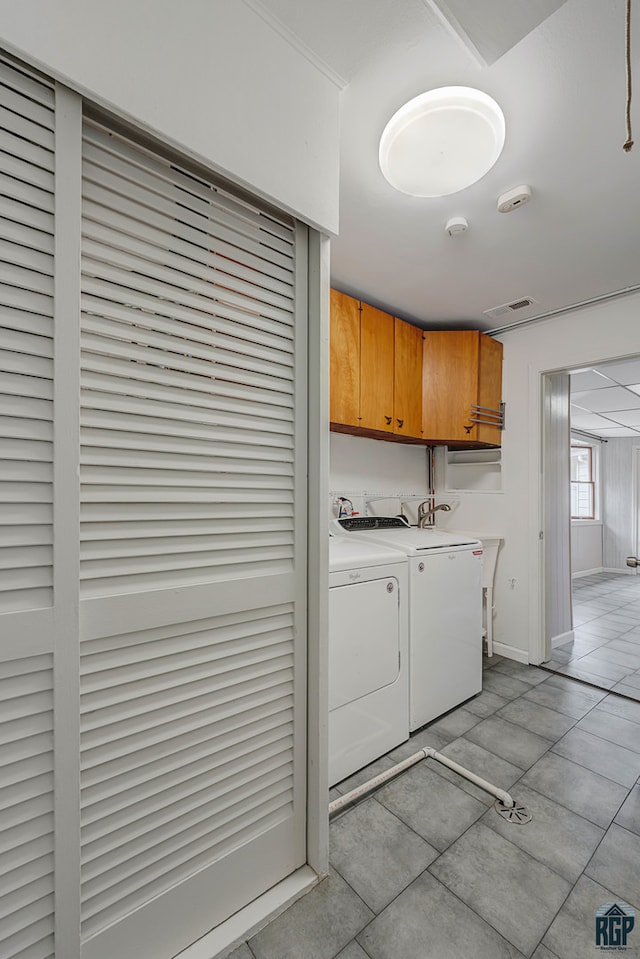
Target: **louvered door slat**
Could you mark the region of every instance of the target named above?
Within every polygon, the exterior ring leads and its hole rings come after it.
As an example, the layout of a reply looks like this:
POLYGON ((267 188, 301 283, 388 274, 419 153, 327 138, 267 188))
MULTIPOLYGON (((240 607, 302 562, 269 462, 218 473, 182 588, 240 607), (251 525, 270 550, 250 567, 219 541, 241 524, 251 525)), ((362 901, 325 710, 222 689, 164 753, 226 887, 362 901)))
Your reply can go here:
MULTIPOLYGON (((290 761, 291 736, 279 740, 278 748, 263 756, 253 756, 254 762, 250 768, 243 762, 210 767, 198 776, 194 773, 170 786, 146 797, 144 801, 122 807, 109 814, 103 807, 100 818, 82 828, 85 851, 83 875, 87 879, 93 879, 117 865, 123 865, 133 858, 133 843, 137 844, 138 852, 161 844, 162 839, 161 831, 172 824, 177 809, 183 818, 181 824, 184 830, 192 823, 201 823, 211 819, 212 804, 216 804, 218 812, 225 804, 224 796, 236 790, 240 791, 249 782, 260 783, 259 787, 276 784, 281 777, 272 773, 290 761), (121 845, 114 849, 109 840, 112 829, 118 829, 121 845)), ((140 861, 135 861, 133 865, 134 869, 140 866, 140 861)))
MULTIPOLYGON (((109 144, 102 148, 102 161, 94 162, 98 152, 92 154, 90 144, 85 152, 85 179, 88 199, 104 198, 104 191, 114 195, 116 209, 119 197, 123 197, 136 208, 140 205, 169 216, 174 222, 185 226, 190 234, 192 228, 202 232, 220 233, 241 250, 248 249, 266 258, 274 257, 275 262, 290 254, 292 242, 289 226, 251 210, 249 206, 232 201, 219 190, 212 193, 210 186, 193 178, 187 179, 176 167, 160 166, 153 168, 154 161, 130 163, 125 159, 121 142, 117 149, 109 151, 109 144)), ((153 216, 146 215, 137 217, 142 221, 156 222, 153 216)))
POLYGON ((51 384, 53 376, 53 280, 54 98, 51 86, 0 60, 0 126, 3 130, 0 146, 0 305, 0 561, 0 613, 51 605, 51 516, 45 516, 40 506, 52 504, 53 417, 51 384))
POLYGON ((171 283, 168 282, 166 271, 147 260, 136 263, 133 257, 133 263, 137 268, 135 275, 128 271, 126 265, 130 258, 124 258, 122 264, 112 265, 104 260, 92 257, 88 254, 84 261, 84 271, 87 276, 99 278, 126 288, 138 289, 149 295, 170 301, 174 300, 192 308, 214 312, 217 300, 232 307, 263 316, 285 326, 291 326, 291 316, 288 310, 259 302, 220 284, 214 287, 197 280, 190 280, 181 272, 174 271, 170 276, 171 283))
POLYGON ((13 220, 9 220, 5 219, 0 216, 0 234, 5 239, 14 243, 51 255, 54 247, 54 239, 52 235, 43 231, 13 220))
MULTIPOLYGON (((30 300, 34 294, 41 294, 37 302, 41 305, 47 302, 47 298, 51 298, 53 294, 53 278, 49 266, 49 275, 11 263, 5 262, 2 266, 3 290, 9 306, 14 305, 11 292, 11 287, 26 291, 31 295, 30 300)), ((45 263, 38 261, 38 269, 46 268, 45 263)), ((22 259, 28 260, 29 256, 26 252, 22 259)), ((14 300, 18 294, 13 294, 14 300)))
POLYGON ((52 657, 47 655, 3 662, 0 683, 0 863, 0 955, 12 959, 22 955, 24 949, 32 949, 32 956, 52 957, 54 897, 53 874, 53 726, 52 657))
MULTIPOLYGON (((40 288, 51 295, 53 287, 52 276, 53 265, 51 256, 1 238, 0 239, 0 261, 33 271, 43 275, 39 278, 40 288)), ((3 271, 3 276, 7 282, 12 282, 8 274, 3 271)))
MULTIPOLYGON (((225 272, 256 281, 255 270, 260 274, 260 282, 266 288, 283 293, 291 284, 291 270, 246 250, 243 257, 244 265, 237 262, 238 247, 217 234, 214 253, 203 232, 194 228, 189 232, 182 223, 181 238, 175 238, 175 250, 198 262, 220 267, 225 272)), ((106 229, 111 229, 122 235, 130 235, 135 228, 130 217, 86 198, 85 207, 85 221, 92 226, 87 228, 94 239, 104 239, 106 229)), ((165 231, 146 220, 146 236, 149 241, 161 247, 165 237, 165 231)))
MULTIPOLYGON (((129 683, 139 678, 149 684, 154 676, 160 677, 162 687, 166 686, 166 668, 186 668, 191 665, 222 660, 230 656, 237 657, 258 650, 264 655, 268 646, 282 641, 292 628, 291 614, 285 613, 229 626, 218 626, 215 631, 215 642, 213 646, 211 629, 191 630, 180 635, 174 627, 167 635, 157 634, 155 639, 132 643, 126 647, 108 645, 106 640, 92 642, 92 653, 87 653, 83 659, 83 673, 85 677, 83 684, 83 701, 95 708, 100 704, 94 697, 95 691, 103 690, 106 703, 116 701, 119 693, 113 688, 117 681, 119 669, 129 683), (188 637, 188 649, 184 644, 188 637)), ((122 699, 130 699, 126 693, 122 699)), ((173 676, 172 687, 177 679, 173 676)))
POLYGON ((187 763, 205 747, 221 752, 239 743, 246 743, 262 732, 286 727, 288 720, 283 721, 282 713, 293 705, 290 698, 280 685, 264 692, 259 703, 228 702, 204 719, 215 718, 215 736, 211 730, 211 725, 201 724, 182 730, 172 730, 153 744, 153 752, 145 744, 128 752, 113 752, 99 751, 84 755, 83 796, 90 795, 91 800, 136 788, 148 778, 187 763))
POLYGON ((262 273, 239 265, 234 267, 234 261, 207 251, 194 250, 177 238, 170 250, 126 233, 115 236, 113 230, 106 228, 102 229, 89 222, 85 227, 85 253, 95 261, 106 263, 118 269, 141 268, 152 275, 163 275, 167 267, 173 270, 175 283, 190 289, 211 292, 204 284, 213 283, 228 291, 250 297, 262 306, 268 304, 286 311, 292 311, 291 283, 278 282, 271 278, 265 284, 262 273), (118 243, 118 248, 113 246, 114 241, 118 243))
POLYGON ((222 748, 213 741, 208 740, 191 749, 188 763, 181 752, 140 767, 136 778, 115 776, 104 782, 83 788, 83 822, 87 827, 93 823, 103 821, 106 817, 158 795, 166 790, 196 778, 203 774, 217 776, 218 767, 234 770, 254 764, 260 758, 268 758, 281 752, 284 744, 290 742, 293 731, 293 725, 277 723, 257 732, 250 743, 244 740, 232 743, 222 748))
POLYGON ((54 138, 53 127, 42 126, 39 121, 44 113, 50 112, 25 98, 13 96, 5 87, 2 99, 12 99, 12 105, 21 112, 15 112, 0 105, 0 128, 40 146, 45 149, 53 151, 54 147, 54 138), (32 115, 37 118, 32 120, 32 115))
POLYGON ((53 959, 54 953, 54 939, 51 930, 51 916, 38 920, 29 917, 29 923, 17 933, 3 940, 0 939, 0 947, 3 951, 2 954, 13 959, 53 959))
POLYGON ((199 669, 192 669, 189 676, 179 675, 170 691, 163 688, 158 692, 148 691, 147 683, 139 683, 137 691, 133 683, 127 685, 131 689, 131 695, 138 697, 132 702, 121 703, 117 706, 106 707, 95 712, 82 740, 89 749, 101 742, 111 742, 126 727, 128 736, 153 727, 157 722, 193 714, 214 705, 217 699, 225 699, 225 690, 238 683, 239 669, 242 677, 242 690, 236 690, 240 696, 252 679, 254 689, 286 679, 283 671, 291 665, 290 657, 286 654, 277 659, 274 653, 270 659, 256 662, 249 656, 244 664, 238 663, 232 668, 222 662, 216 664, 220 671, 215 680, 211 680, 209 664, 203 663, 199 669))
POLYGON ((147 223, 152 227, 167 233, 172 230, 185 240, 197 246, 202 244, 208 234, 215 232, 216 239, 221 241, 220 250, 241 251, 247 250, 262 272, 282 277, 283 273, 291 271, 289 252, 286 245, 278 243, 275 249, 270 242, 270 237, 258 230, 252 231, 251 236, 242 236, 227 227, 220 217, 216 223, 207 222, 200 214, 192 212, 183 206, 183 196, 178 194, 173 201, 167 201, 156 193, 147 192, 129 184, 124 185, 124 196, 117 190, 112 189, 113 185, 120 186, 117 180, 109 174, 102 174, 99 182, 92 182, 90 175, 85 179, 84 195, 88 219, 92 222, 110 223, 110 216, 101 212, 114 210, 118 216, 147 223))
MULTIPOLYGON (((0 174, 4 174, 38 188, 52 195, 54 188, 54 177, 48 170, 34 164, 30 157, 32 145, 21 142, 18 137, 11 137, 3 140, 2 147, 0 151, 0 174), (12 152, 7 152, 10 146, 12 152)), ((0 236, 2 231, 0 226, 0 236)))
POLYGON ((190 327, 201 328, 205 336, 213 330, 228 333, 238 338, 270 343, 285 351, 293 352, 290 324, 283 324, 252 310, 242 310, 219 298, 215 302, 215 324, 211 324, 212 304, 210 300, 192 300, 188 302, 168 295, 168 290, 159 298, 154 293, 113 282, 87 273, 84 278, 82 303, 84 313, 119 317, 130 323, 139 318, 141 325, 148 325, 154 316, 172 319, 190 325, 179 328, 181 338, 193 332, 190 327))
POLYGON ((53 437, 53 427, 51 421, 25 416, 14 416, 13 413, 22 412, 17 404, 12 404, 10 412, 0 420, 0 433, 4 438, 29 439, 50 443, 53 437))
MULTIPOLYGON (((131 458, 130 450, 152 454, 164 450, 172 457, 188 457, 193 454, 195 464, 197 457, 207 464, 213 455, 226 458, 238 466, 241 461, 275 461, 277 457, 286 463, 293 461, 291 446, 276 445, 271 438, 256 431, 251 432, 250 443, 240 443, 235 433, 214 432, 196 424, 188 424, 183 431, 169 421, 151 422, 131 417, 126 418, 126 425, 130 426, 130 431, 118 429, 113 421, 104 417, 101 422, 101 427, 85 427, 82 431, 83 444, 88 452, 94 448, 96 457, 108 457, 111 449, 121 451, 121 466, 131 458), (198 440, 207 435, 212 444, 207 456, 198 440), (108 421, 108 432, 103 431, 108 421)), ((10 435, 22 436, 23 420, 15 419, 5 426, 10 435)), ((99 422, 100 410, 91 421, 99 422)), ((42 439, 49 438, 43 428, 42 439)))
POLYGON ((228 797, 224 792, 217 796, 206 790, 211 799, 208 803, 183 815, 183 829, 177 831, 170 820, 171 806, 164 810, 162 816, 145 818, 143 825, 145 833, 123 843, 122 848, 108 856, 98 858, 83 870, 83 881, 88 894, 85 908, 89 919, 94 909, 101 910, 113 902, 126 900, 127 894, 139 892, 141 881, 149 885, 162 876, 168 864, 173 871, 187 863, 192 870, 194 857, 205 859, 206 842, 220 842, 223 837, 228 840, 239 819, 251 820, 253 825, 263 819, 266 813, 287 809, 291 803, 291 793, 282 786, 283 775, 290 773, 290 764, 282 762, 269 772, 237 783, 246 791, 247 798, 229 809, 228 797), (162 841, 163 827, 167 822, 170 835, 162 841))
POLYGON ((2 217, 9 221, 13 221, 21 226, 47 234, 53 235, 54 229, 54 217, 52 212, 40 208, 37 202, 39 194, 35 191, 30 195, 24 196, 27 201, 31 198, 35 203, 22 201, 16 194, 25 193, 24 189, 19 187, 19 181, 3 175, 0 185, 0 192, 3 196, 2 203, 2 217))
POLYGON ((55 205, 53 193, 48 189, 34 185, 25 179, 6 175, 3 179, 3 190, 17 203, 53 218, 55 205))
MULTIPOLYGON (((166 343, 166 338, 158 334, 179 335, 180 339, 190 343, 195 350, 204 346, 223 351, 232 351, 248 358, 253 357, 284 367, 280 375, 289 375, 288 367, 292 366, 291 343, 281 337, 270 336, 263 331, 260 335, 252 328, 247 328, 245 337, 239 336, 238 324, 224 321, 216 317, 216 327, 214 331, 200 327, 191 322, 189 326, 158 314, 145 317, 138 314, 135 317, 136 327, 145 339, 138 341, 162 349, 166 343)), ((129 323, 133 318, 130 312, 110 302, 93 300, 89 305, 94 308, 92 313, 85 316, 85 328, 99 335, 116 336, 125 332, 119 323, 129 323), (100 316, 96 312, 100 307, 100 316)), ((207 359, 209 354, 203 353, 207 359)))
POLYGON ((213 423, 219 422, 250 429, 283 429, 282 423, 269 424, 270 418, 288 423, 293 419, 286 395, 264 393, 259 388, 209 377, 190 378, 181 372, 137 364, 133 366, 113 358, 108 359, 85 353, 82 358, 84 363, 97 370, 86 369, 82 378, 84 408, 90 411, 94 409, 113 410, 176 420, 185 419, 213 423), (122 402, 121 396, 131 397, 131 405, 122 402), (256 405, 250 404, 253 391, 256 405), (127 379, 126 373, 133 374, 127 379))
MULTIPOLYGON (((84 154, 83 323, 83 423, 92 423, 91 441, 83 428, 82 478, 83 504, 154 503, 232 502, 242 498, 278 504, 292 487, 292 472, 285 457, 253 456, 250 437, 257 433, 265 442, 265 419, 292 415, 293 375, 292 371, 293 235, 290 226, 272 220, 124 141, 107 135, 95 125, 86 125, 84 154), (151 443, 145 433, 146 417, 214 424, 233 433, 244 454, 236 457, 213 452, 207 433, 192 434, 188 450, 172 441, 151 443), (261 253, 270 258, 277 251, 288 271, 266 281, 254 264, 261 253), (217 238, 234 246, 236 266, 220 274, 216 249, 217 238), (248 330, 267 324, 258 349, 242 323, 249 316, 248 330), (217 325, 218 303, 233 311, 217 325), (127 424, 130 437, 119 445, 114 438, 127 424), (106 413, 123 414, 107 423, 106 413)), ((197 582, 264 568, 277 569, 292 558, 291 540, 273 534, 231 539, 217 536, 211 523, 207 535, 175 523, 168 536, 145 536, 145 514, 142 510, 138 530, 129 527, 123 542, 113 535, 101 539, 83 524, 82 575, 86 595, 105 595, 110 580, 115 588, 148 589, 155 574, 158 587, 168 585, 172 571, 176 583, 197 582)))
MULTIPOLYGON (((2 130, 2 149, 5 154, 18 161, 23 160, 34 167, 33 173, 28 175, 22 175, 18 178, 46 189, 52 181, 52 154, 51 150, 37 145, 33 142, 15 135, 7 130, 2 130), (45 178, 40 175, 44 170, 45 178)), ((12 171, 6 170, 11 175, 12 171)))
MULTIPOLYGON (((26 319, 21 325, 23 329, 9 327, 7 322, 7 328, 3 333, 3 347, 7 352, 28 353, 34 356, 41 356, 51 359, 53 354, 52 342, 50 337, 37 329, 33 332, 26 327, 32 326, 36 328, 43 323, 44 318, 26 314, 26 319)), ((16 327, 19 316, 14 313, 8 317, 9 322, 15 322, 16 327)))
MULTIPOLYGON (((246 348, 245 341, 210 337, 219 341, 210 346, 189 336, 189 330, 183 328, 181 338, 187 357, 205 361, 196 368, 191 364, 175 367, 190 372, 194 369, 204 375, 224 377, 225 367, 263 373, 270 377, 268 384, 270 388, 277 388, 275 377, 291 380, 292 374, 288 355, 283 356, 280 351, 264 350, 261 358, 254 351, 246 348), (210 365, 215 363, 215 372, 210 365), (286 366, 282 362, 283 358, 287 361, 286 366)), ((155 325, 157 329, 145 329, 142 323, 136 324, 136 351, 122 354, 118 348, 119 340, 130 334, 123 324, 92 316, 86 318, 84 327, 87 334, 93 334, 94 338, 85 336, 84 346, 87 351, 93 349, 97 352, 105 352, 109 355, 128 355, 129 359, 141 358, 146 349, 146 363, 153 361, 148 349, 172 352, 175 348, 175 336, 164 334, 161 320, 155 325)), ((177 357, 172 356, 168 362, 176 362, 177 357)))
POLYGON ((0 83, 11 90, 17 91, 36 103, 43 104, 52 110, 54 106, 54 91, 51 83, 46 82, 16 65, 0 60, 0 83))
POLYGON ((184 648, 185 637, 188 637, 188 648, 211 645, 212 630, 214 630, 216 646, 219 648, 229 641, 236 642, 239 637, 243 640, 263 629, 269 629, 274 622, 283 623, 282 617, 286 617, 286 622, 292 624, 290 603, 279 603, 216 615, 214 619, 209 618, 185 622, 181 628, 175 623, 159 624, 133 633, 95 636, 85 645, 81 667, 83 674, 92 674, 96 668, 92 665, 97 661, 99 666, 102 661, 94 658, 116 650, 119 656, 126 656, 132 661, 142 658, 147 660, 155 655, 161 655, 184 648), (144 646, 143 653, 138 652, 144 646))
MULTIPOLYGON (((37 124, 50 132, 54 130, 53 120, 52 103, 40 104, 33 94, 36 85, 32 85, 29 91, 25 89, 18 89, 17 82, 4 84, 0 78, 3 87, 1 99, 4 108, 22 119, 27 115, 30 124, 37 124)), ((29 137, 34 135, 29 127, 29 137)))
POLYGON ((142 923, 146 907, 159 895, 172 902, 183 883, 217 884, 240 852, 255 843, 273 843, 268 867, 247 878, 253 898, 269 886, 269 872, 283 876, 305 857, 299 792, 300 636, 296 596, 296 519, 302 485, 295 439, 300 432, 296 399, 302 369, 296 303, 298 256, 294 224, 91 122, 84 123, 83 182, 80 571, 83 609, 102 609, 81 649, 82 934, 107 952, 117 924, 142 923), (154 617, 154 597, 176 597, 169 620, 154 617), (138 611, 135 630, 118 611, 127 604, 138 611), (200 616, 189 615, 192 590, 197 592, 200 616), (112 612, 121 629, 108 629, 112 612))
POLYGON ((139 181, 150 187, 160 197, 170 196, 175 200, 177 195, 180 208, 203 201, 205 206, 199 207, 207 215, 231 215, 230 223, 233 228, 244 233, 245 237, 250 236, 257 232, 261 236, 266 234, 279 237, 291 243, 291 232, 286 218, 277 216, 273 211, 267 216, 250 201, 240 199, 219 183, 213 196, 210 182, 173 164, 169 165, 154 154, 128 143, 122 139, 115 141, 96 125, 87 125, 85 129, 85 158, 108 170, 116 170, 126 180, 139 181))

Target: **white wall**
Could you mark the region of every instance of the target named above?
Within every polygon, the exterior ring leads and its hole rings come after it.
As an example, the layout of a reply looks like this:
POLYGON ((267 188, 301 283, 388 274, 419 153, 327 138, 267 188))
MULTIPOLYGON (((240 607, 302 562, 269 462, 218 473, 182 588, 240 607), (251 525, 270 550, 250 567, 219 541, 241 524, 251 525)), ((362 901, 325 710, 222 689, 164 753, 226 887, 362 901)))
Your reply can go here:
MULTIPOLYGON (((495 640, 514 650, 514 656, 526 651, 532 661, 541 661, 541 542, 538 534, 542 530, 541 475, 541 376, 544 372, 594 364, 602 360, 611 360, 638 353, 638 320, 640 297, 636 294, 568 313, 559 317, 506 332, 499 337, 504 342, 503 397, 506 403, 507 428, 503 440, 503 494, 482 497, 472 494, 459 494, 464 499, 454 525, 500 530, 505 539, 499 558, 495 584, 496 615, 494 629, 495 640)), ((448 513, 443 522, 452 522, 448 513)))
POLYGON ((640 449, 640 436, 636 438, 610 438, 605 447, 602 465, 602 508, 604 524, 603 535, 603 566, 608 569, 618 569, 627 572, 626 557, 630 555, 636 555, 636 505, 633 486, 635 450, 640 449))
POLYGON ((390 499, 372 505, 371 512, 396 514, 400 509, 400 502, 403 497, 409 497, 407 515, 415 523, 418 502, 428 494, 427 459, 425 447, 376 440, 339 433, 330 433, 330 495, 329 516, 337 515, 332 502, 337 492, 351 498, 355 509, 364 512, 366 495, 385 495, 390 499))
POLYGON ((138 123, 250 189, 327 232, 338 232, 339 88, 242 0, 0 0, 0 44, 97 102, 138 123))
POLYGON ((602 522, 581 520, 571 522, 571 572, 573 576, 590 571, 600 570, 603 566, 603 529, 602 522))

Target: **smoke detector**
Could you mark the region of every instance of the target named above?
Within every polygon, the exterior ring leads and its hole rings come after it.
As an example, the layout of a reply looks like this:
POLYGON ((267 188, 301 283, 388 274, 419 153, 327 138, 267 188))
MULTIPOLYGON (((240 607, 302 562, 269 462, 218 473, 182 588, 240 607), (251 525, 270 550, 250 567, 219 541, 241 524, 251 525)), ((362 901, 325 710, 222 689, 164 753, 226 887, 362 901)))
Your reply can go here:
POLYGON ((457 216, 449 219, 445 226, 446 233, 450 236, 454 236, 462 234, 466 232, 468 228, 468 221, 463 216, 457 216))
POLYGON ((504 193, 498 198, 497 205, 498 212, 506 213, 518 208, 528 203, 532 195, 531 188, 526 185, 520 185, 504 193))
POLYGON ((483 315, 495 319, 499 318, 535 305, 537 301, 530 297, 524 297, 517 300, 483 311, 483 315))

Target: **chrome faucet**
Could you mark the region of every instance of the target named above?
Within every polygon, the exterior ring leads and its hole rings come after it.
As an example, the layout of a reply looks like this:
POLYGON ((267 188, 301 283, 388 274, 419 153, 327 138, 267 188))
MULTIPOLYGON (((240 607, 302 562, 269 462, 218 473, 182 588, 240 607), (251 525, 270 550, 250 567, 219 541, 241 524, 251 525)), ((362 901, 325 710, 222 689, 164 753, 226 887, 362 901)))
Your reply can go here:
POLYGON ((439 510, 450 511, 451 509, 450 504, 443 503, 430 507, 428 506, 429 501, 424 501, 418 505, 418 528, 426 528, 428 524, 428 520, 433 517, 434 513, 439 510))

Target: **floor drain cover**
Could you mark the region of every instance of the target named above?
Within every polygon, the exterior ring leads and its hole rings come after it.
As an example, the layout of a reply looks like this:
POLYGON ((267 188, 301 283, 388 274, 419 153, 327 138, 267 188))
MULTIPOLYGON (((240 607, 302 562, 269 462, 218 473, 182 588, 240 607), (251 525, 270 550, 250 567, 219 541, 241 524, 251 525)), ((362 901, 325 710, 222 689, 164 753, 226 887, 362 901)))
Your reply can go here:
POLYGON ((495 800, 494 807, 499 815, 512 824, 521 825, 527 824, 531 821, 532 817, 526 806, 516 801, 513 807, 508 807, 500 800, 495 800))

